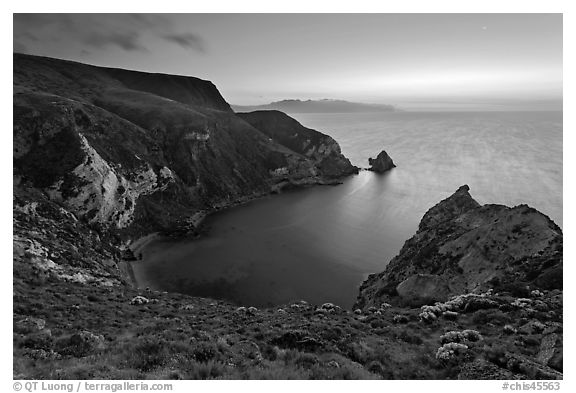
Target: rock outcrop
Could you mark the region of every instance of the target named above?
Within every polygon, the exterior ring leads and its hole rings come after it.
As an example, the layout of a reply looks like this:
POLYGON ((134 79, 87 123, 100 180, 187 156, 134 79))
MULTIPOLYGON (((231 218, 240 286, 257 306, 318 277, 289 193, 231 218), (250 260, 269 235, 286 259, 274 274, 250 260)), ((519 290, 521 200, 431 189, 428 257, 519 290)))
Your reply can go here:
POLYGON ((398 256, 392 259, 383 272, 370 275, 361 287, 357 302, 358 308, 376 306, 384 302, 417 305, 447 300, 449 296, 482 291, 490 289, 528 295, 531 290, 547 290, 562 289, 562 273, 563 239, 562 230, 545 215, 525 205, 520 205, 512 208, 500 205, 480 205, 469 195, 469 186, 462 186, 451 196, 430 209, 421 220, 417 233, 404 244, 398 256))
POLYGON ((81 219, 93 225, 120 230, 129 237, 154 231, 185 227, 201 212, 272 192, 291 185, 326 183, 355 172, 355 168, 340 152, 339 146, 332 138, 304 127, 293 119, 279 112, 274 112, 272 123, 267 120, 254 127, 250 122, 261 114, 237 117, 212 83, 196 78, 104 68, 55 59, 14 54, 14 176, 17 187, 38 189, 81 219))
POLYGON ((369 157, 368 161, 370 166, 369 170, 379 173, 383 173, 395 167, 396 167, 391 158, 383 149, 378 155, 375 159, 369 157))
POLYGON ((441 300, 445 300, 450 292, 450 289, 446 282, 440 276, 432 274, 415 274, 410 276, 396 287, 397 295, 406 302, 426 304, 441 300))

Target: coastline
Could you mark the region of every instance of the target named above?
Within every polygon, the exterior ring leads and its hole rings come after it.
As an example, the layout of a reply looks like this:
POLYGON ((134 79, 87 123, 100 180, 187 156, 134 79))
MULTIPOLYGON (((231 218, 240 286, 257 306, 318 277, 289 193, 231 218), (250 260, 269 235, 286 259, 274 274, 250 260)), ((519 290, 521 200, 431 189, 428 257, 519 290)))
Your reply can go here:
POLYGON ((153 232, 135 240, 128 245, 128 249, 134 254, 134 256, 138 258, 139 253, 141 257, 141 252, 148 244, 154 240, 159 237, 160 233, 158 232, 153 232))
MULTIPOLYGON (((175 231, 166 233, 167 236, 176 237, 183 237, 187 234, 193 233, 200 234, 204 223, 209 216, 217 212, 235 207, 241 206, 250 202, 263 198, 276 195, 286 190, 295 189, 303 189, 316 186, 336 186, 342 184, 344 179, 359 173, 353 173, 336 178, 319 178, 280 182, 274 185, 267 192, 255 192, 238 198, 231 201, 223 201, 213 204, 211 208, 200 210, 189 217, 186 221, 185 230, 186 234, 182 234, 182 228, 176 229, 175 231)), ((140 251, 149 242, 147 242, 139 247, 140 251)), ((143 238, 137 239, 143 241, 144 236, 143 238)), ((158 236, 161 233, 157 232, 158 236)))
MULTIPOLYGON (((280 182, 272 186, 270 190, 266 192, 257 192, 240 197, 232 201, 223 201, 213 204, 211 208, 203 209, 196 212, 187 218, 184 225, 165 232, 155 231, 139 237, 124 244, 121 249, 127 256, 123 257, 118 263, 119 267, 134 288, 138 288, 138 283, 131 263, 138 263, 143 257, 144 250, 150 243, 163 237, 167 237, 175 239, 193 238, 209 235, 204 225, 207 219, 214 214, 229 209, 242 206, 253 201, 280 194, 284 190, 302 190, 316 186, 337 186, 343 184, 343 180, 359 173, 352 173, 336 178, 319 178, 280 182)), ((360 172, 364 168, 358 168, 360 172)))

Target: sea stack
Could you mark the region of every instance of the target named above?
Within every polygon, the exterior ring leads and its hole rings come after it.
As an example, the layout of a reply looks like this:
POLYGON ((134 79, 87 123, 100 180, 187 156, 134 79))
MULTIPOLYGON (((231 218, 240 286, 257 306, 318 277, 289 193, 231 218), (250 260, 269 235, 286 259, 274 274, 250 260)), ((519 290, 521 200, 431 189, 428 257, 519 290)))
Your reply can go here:
POLYGON ((396 167, 391 158, 386 152, 387 151, 382 150, 375 159, 369 157, 368 161, 370 166, 369 170, 379 173, 383 173, 395 167, 396 167))

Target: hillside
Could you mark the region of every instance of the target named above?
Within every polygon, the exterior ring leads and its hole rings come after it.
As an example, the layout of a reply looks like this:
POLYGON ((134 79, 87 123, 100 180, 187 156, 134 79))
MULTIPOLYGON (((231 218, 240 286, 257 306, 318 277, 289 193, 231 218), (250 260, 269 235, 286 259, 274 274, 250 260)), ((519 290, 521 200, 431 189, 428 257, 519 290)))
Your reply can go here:
POLYGON ((315 164, 325 176, 332 176, 336 177, 350 170, 351 164, 349 160, 342 155, 339 145, 333 138, 303 126, 295 120, 280 111, 256 111, 249 113, 240 113, 237 115, 262 132, 276 142, 312 160, 315 164))
MULTIPOLYGON (((358 171, 340 154, 335 140, 310 129, 315 136, 312 148, 327 152, 326 157, 316 156, 312 159, 269 137, 233 113, 213 84, 201 79, 96 67, 67 61, 14 54, 14 174, 17 186, 41 189, 76 215, 92 224, 119 229, 123 232, 142 234, 158 230, 169 230, 187 225, 195 214, 275 191, 288 185, 323 184, 358 171), (318 163, 325 165, 332 160, 338 162, 338 169, 325 171, 318 163)), ((297 126, 297 122, 285 116, 281 119, 297 126)), ((288 126, 283 132, 292 132, 288 126)))
POLYGON ((269 104, 249 106, 233 105, 234 112, 246 112, 266 110, 276 110, 288 113, 362 113, 385 112, 392 112, 397 110, 394 106, 382 104, 369 104, 352 102, 341 100, 321 99, 323 100, 285 100, 273 102, 269 104))

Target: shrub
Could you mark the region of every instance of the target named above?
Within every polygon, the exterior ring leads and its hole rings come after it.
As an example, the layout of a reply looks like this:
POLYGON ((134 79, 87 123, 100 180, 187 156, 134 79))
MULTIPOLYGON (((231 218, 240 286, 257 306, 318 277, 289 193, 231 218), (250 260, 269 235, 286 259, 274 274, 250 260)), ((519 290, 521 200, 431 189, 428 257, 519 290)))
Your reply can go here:
POLYGON ((489 323, 496 325, 504 325, 511 322, 513 320, 501 310, 480 310, 475 313, 472 317, 472 322, 477 325, 485 325, 489 323))
POLYGON ((321 334, 321 336, 323 339, 328 341, 337 342, 341 340, 345 334, 345 331, 341 328, 337 326, 333 327, 329 327, 324 330, 321 334))
POLYGON ((387 326, 387 325, 383 320, 379 319, 375 319, 370 322, 370 327, 374 329, 379 328, 383 328, 387 326))
POLYGON ((189 368, 188 379, 203 380, 211 379, 215 379, 225 374, 225 364, 218 362, 212 361, 202 362, 203 363, 194 362, 190 363, 189 368))
POLYGON ((393 322, 397 324, 402 324, 407 323, 409 322, 409 318, 407 316, 403 315, 395 315, 393 318, 393 322))
POLYGON ((420 320, 426 322, 432 322, 439 316, 447 311, 454 312, 473 312, 482 309, 494 308, 498 306, 497 302, 494 301, 489 298, 492 293, 492 289, 487 292, 482 294, 470 293, 456 296, 443 303, 438 302, 433 305, 425 305, 421 307, 422 312, 419 315, 420 320))
POLYGON ((506 368, 507 362, 506 350, 499 346, 497 347, 487 347, 484 351, 484 355, 487 360, 493 363, 502 368, 506 368))
POLYGON ((396 337, 405 342, 411 344, 419 345, 423 343, 423 342, 422 338, 415 334, 414 333, 410 333, 406 330, 401 330, 396 336, 396 337))
POLYGON ((291 380, 308 379, 311 377, 309 371, 301 368, 296 368, 277 362, 273 362, 267 368, 253 367, 242 369, 237 369, 234 374, 225 376, 226 378, 233 379, 280 380, 291 380))
POLYGON ((483 339, 478 331, 474 330, 467 329, 462 331, 450 331, 441 336, 440 339, 442 344, 451 343, 468 343, 476 342, 483 339))
POLYGON ((292 331, 285 332, 281 335, 272 339, 270 343, 279 347, 284 348, 298 349, 298 350, 314 352, 322 347, 323 347, 324 343, 313 337, 307 332, 302 330, 301 330, 296 330, 292 331))
POLYGON ((531 346, 535 347, 540 345, 541 341, 536 338, 532 337, 521 337, 521 339, 522 343, 526 346, 531 346))
POLYGON ((22 342, 22 346, 28 348, 34 349, 38 349, 51 350, 53 342, 52 341, 52 337, 50 331, 45 329, 38 332, 32 333, 25 336, 22 342))
POLYGON ((102 349, 106 346, 104 336, 92 333, 88 331, 81 331, 68 337, 57 340, 55 344, 58 352, 64 355, 68 355, 76 357, 83 357, 99 349, 102 349))
POLYGON ((499 285, 501 286, 497 289, 501 292, 506 292, 510 294, 515 297, 530 297, 530 291, 526 283, 522 282, 510 282, 506 283, 499 285))
POLYGON ((445 344, 437 350, 436 355, 436 359, 437 359, 444 363, 448 363, 452 361, 456 360, 460 357, 467 351, 469 347, 467 345, 454 342, 450 342, 445 344))
POLYGON ((195 360, 199 362, 207 362, 213 359, 217 356, 218 352, 215 344, 206 342, 200 342, 192 351, 192 355, 195 360))
POLYGON ((278 353, 277 348, 271 345, 266 344, 261 346, 261 353, 263 357, 263 358, 268 360, 273 361, 277 360, 278 356, 278 353))
POLYGON ((295 356, 294 363, 294 364, 305 369, 311 368, 313 366, 319 363, 319 359, 316 355, 309 353, 305 353, 297 352, 299 353, 295 356))
POLYGON ((354 342, 349 344, 348 349, 348 357, 352 360, 361 364, 366 364, 367 361, 374 357, 374 349, 369 346, 364 342, 360 341, 361 342, 354 342))
POLYGON ((384 367, 381 362, 377 361, 371 361, 366 365, 366 369, 371 372, 377 374, 382 375, 384 372, 384 367))
POLYGON ((160 340, 147 339, 131 347, 127 347, 126 350, 128 353, 128 362, 130 366, 144 372, 150 371, 157 367, 164 365, 168 361, 168 356, 166 343, 160 340))
POLYGON ((459 314, 457 312, 449 311, 444 311, 442 314, 443 317, 448 320, 455 320, 457 319, 459 314))

